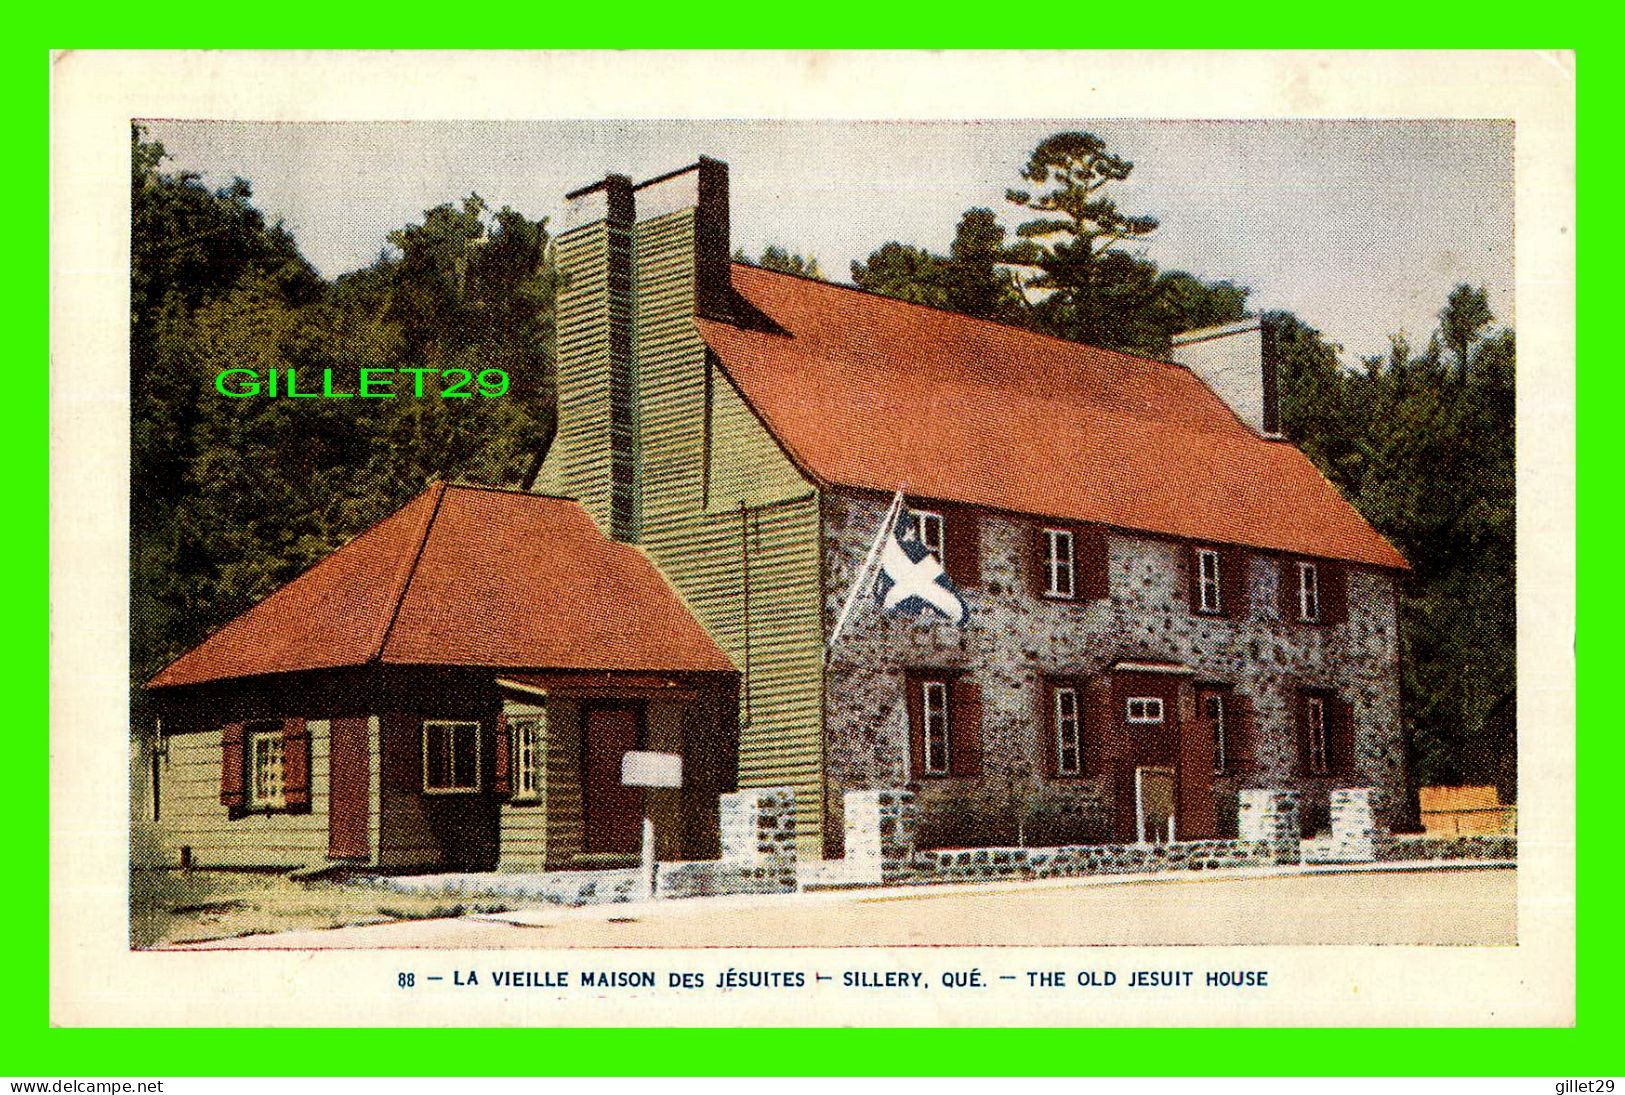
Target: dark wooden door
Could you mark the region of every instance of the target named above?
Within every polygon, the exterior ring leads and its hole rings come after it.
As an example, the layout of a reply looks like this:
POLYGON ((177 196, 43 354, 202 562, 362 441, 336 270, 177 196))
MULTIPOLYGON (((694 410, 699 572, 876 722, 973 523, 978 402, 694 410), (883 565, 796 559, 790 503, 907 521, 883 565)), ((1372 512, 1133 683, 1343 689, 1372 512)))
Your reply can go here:
POLYGON ((365 859, 369 856, 368 817, 370 794, 370 754, 368 738, 368 720, 364 718, 334 718, 330 725, 329 762, 329 858, 365 859))
MULTIPOLYGON (((1120 671, 1114 674, 1112 685, 1112 732, 1120 743, 1114 779, 1116 838, 1125 842, 1134 842, 1142 831, 1139 769, 1155 769, 1159 780, 1163 771, 1177 780, 1180 767, 1180 728, 1178 708, 1180 677, 1174 674, 1138 671, 1120 671)), ((1176 803, 1174 810, 1178 832, 1184 831, 1185 821, 1176 803)))
POLYGON ((584 848, 587 853, 637 853, 640 849, 644 789, 621 784, 622 758, 626 752, 639 749, 640 711, 631 707, 594 706, 587 709, 584 728, 583 804, 584 848))

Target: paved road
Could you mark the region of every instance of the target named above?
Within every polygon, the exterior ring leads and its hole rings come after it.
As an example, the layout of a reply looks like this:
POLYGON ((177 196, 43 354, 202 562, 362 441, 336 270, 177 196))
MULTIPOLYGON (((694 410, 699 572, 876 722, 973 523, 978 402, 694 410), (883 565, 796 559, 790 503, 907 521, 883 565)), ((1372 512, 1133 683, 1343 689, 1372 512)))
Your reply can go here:
POLYGON ((1503 868, 1159 880, 1027 883, 724 898, 568 909, 525 909, 496 918, 426 920, 215 941, 199 948, 527 948, 947 945, 1370 944, 1513 945, 1516 941, 1516 871, 1503 868))

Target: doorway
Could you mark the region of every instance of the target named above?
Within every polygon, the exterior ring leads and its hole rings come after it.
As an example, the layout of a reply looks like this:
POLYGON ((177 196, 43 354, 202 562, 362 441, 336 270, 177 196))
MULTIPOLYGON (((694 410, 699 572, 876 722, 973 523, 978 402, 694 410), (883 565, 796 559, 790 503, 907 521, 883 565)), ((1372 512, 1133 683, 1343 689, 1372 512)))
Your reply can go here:
POLYGON ((1142 766, 1135 771, 1136 813, 1136 842, 1141 843, 1172 843, 1176 838, 1175 804, 1176 792, 1175 772, 1171 768, 1142 766))
POLYGON ((643 711, 640 704, 595 704, 585 709, 583 723, 583 850, 588 854, 637 854, 640 848, 644 802, 644 789, 621 784, 623 755, 640 748, 643 737, 643 711))
POLYGON ((1180 809, 1181 739, 1179 705, 1180 686, 1185 678, 1176 673, 1141 670, 1119 670, 1113 674, 1111 733, 1114 739, 1115 836, 1119 842, 1167 841, 1187 828, 1180 809))

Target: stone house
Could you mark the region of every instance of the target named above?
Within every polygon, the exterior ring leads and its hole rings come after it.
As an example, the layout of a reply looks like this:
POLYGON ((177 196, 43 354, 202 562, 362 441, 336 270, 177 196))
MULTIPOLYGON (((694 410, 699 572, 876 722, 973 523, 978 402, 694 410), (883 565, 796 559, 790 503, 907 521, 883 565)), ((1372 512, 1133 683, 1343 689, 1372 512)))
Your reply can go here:
POLYGON ((187 653, 148 683, 160 724, 139 782, 168 858, 200 865, 297 867, 339 861, 386 870, 548 869, 599 865, 634 851, 638 817, 653 817, 661 858, 708 859, 718 848, 717 795, 740 787, 793 790, 800 855, 841 856, 845 794, 905 787, 914 792, 923 846, 1156 840, 1234 835, 1240 790, 1297 789, 1312 828, 1336 787, 1373 787, 1391 812, 1405 788, 1396 595, 1407 563, 1278 433, 1269 335, 1256 320, 1180 337, 1173 363, 1139 358, 731 261, 727 165, 704 160, 638 185, 617 174, 570 194, 558 237, 558 431, 530 493, 437 485, 187 653), (903 489, 915 523, 971 606, 966 624, 859 611, 832 645, 836 619, 895 493, 903 489), (645 792, 620 786, 621 756, 632 748, 682 753, 683 787, 645 792))
POLYGON ((436 484, 164 668, 146 686, 157 723, 137 767, 137 823, 155 830, 165 863, 197 866, 307 868, 337 863, 382 870, 535 870, 614 863, 638 854, 643 816, 654 821, 658 851, 665 858, 710 859, 718 845, 717 794, 733 788, 738 673, 640 550, 608 540, 578 504, 535 494, 436 484), (686 773, 681 790, 621 786, 622 755, 632 749, 679 753, 686 773))
POLYGON ((1269 786, 1299 789, 1311 825, 1336 786, 1374 786, 1391 811, 1405 787, 1396 600, 1407 563, 1277 431, 1275 377, 1268 333, 1257 320, 1180 337, 1174 363, 1131 357, 731 260, 727 165, 707 159, 638 185, 617 174, 570 194, 556 249, 566 285, 559 300, 559 427, 536 488, 577 499, 611 537, 646 550, 739 671, 739 785, 795 790, 803 854, 840 855, 844 793, 905 785, 916 792, 925 845, 1188 838, 1233 834, 1238 791, 1269 786), (902 487, 919 528, 971 605, 968 623, 886 617, 864 608, 825 657, 835 619, 894 493, 902 487))

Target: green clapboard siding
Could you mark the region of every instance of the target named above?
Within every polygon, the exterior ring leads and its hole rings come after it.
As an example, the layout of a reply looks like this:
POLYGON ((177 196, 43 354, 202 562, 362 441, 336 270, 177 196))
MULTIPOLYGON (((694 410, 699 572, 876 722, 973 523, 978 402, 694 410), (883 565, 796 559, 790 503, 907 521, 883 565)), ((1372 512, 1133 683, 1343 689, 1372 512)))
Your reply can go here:
MULTIPOLYGON (((739 785, 794 788, 804 850, 815 855, 821 847, 823 786, 819 523, 818 496, 709 356, 692 321, 695 303, 694 210, 684 209, 643 221, 635 228, 635 361, 639 522, 635 537, 741 671, 739 785)), ((571 287, 561 299, 559 373, 560 424, 536 488, 581 499, 605 528, 609 528, 608 356, 602 267, 608 254, 601 225, 587 225, 559 238, 559 259, 571 287)))
POLYGON ((222 748, 220 730, 174 735, 168 739, 167 758, 160 760, 158 784, 160 820, 157 825, 165 864, 179 864, 181 847, 190 847, 193 863, 200 867, 262 867, 295 868, 327 863, 328 836, 329 724, 326 720, 307 721, 311 752, 311 807, 308 813, 253 813, 233 819, 220 801, 222 748))
POLYGON ((609 232, 602 221, 561 234, 556 245, 556 260, 565 278, 557 299, 557 375, 558 429, 537 483, 537 490, 577 499, 605 529, 609 527, 612 495, 610 429, 611 403, 609 332, 611 312, 608 282, 609 232))

